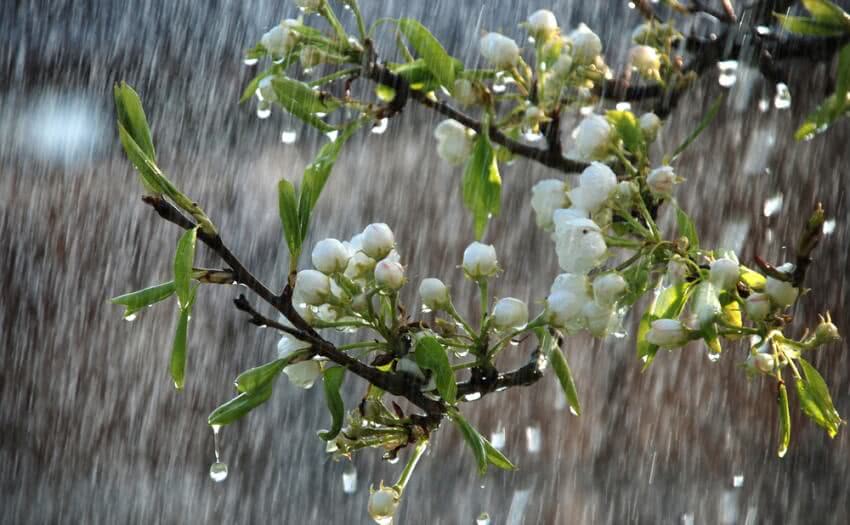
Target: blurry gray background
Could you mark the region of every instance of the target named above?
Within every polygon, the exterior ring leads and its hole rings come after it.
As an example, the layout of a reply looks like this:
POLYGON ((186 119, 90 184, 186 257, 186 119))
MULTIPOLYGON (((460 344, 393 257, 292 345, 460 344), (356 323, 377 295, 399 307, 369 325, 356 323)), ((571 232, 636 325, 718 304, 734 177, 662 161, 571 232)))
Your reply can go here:
MULTIPOLYGON (((367 523, 368 484, 394 480, 403 464, 387 465, 371 450, 354 458, 359 483, 353 495, 342 491, 343 463, 330 462, 315 431, 329 424, 320 387, 304 392, 281 379, 268 405, 222 432, 222 454, 231 476, 218 485, 207 477, 214 444, 205 416, 232 395, 232 380, 241 370, 269 360, 275 353, 275 335, 247 325, 229 303, 240 288, 204 288, 192 320, 187 388, 182 394, 172 390, 166 366, 176 316, 171 302, 126 323, 108 297, 168 279, 176 232, 139 201, 140 187, 118 145, 110 87, 122 78, 137 88, 145 102, 163 169, 205 207, 234 249, 262 279, 279 287, 287 264, 276 211, 275 182, 281 177, 297 178, 326 137, 304 130, 277 109, 268 120, 258 120, 252 104, 237 106, 238 95, 256 70, 242 64, 242 53, 278 20, 297 15, 290 2, 81 0, 42 2, 4 1, 0 6, 0 335, 0 521, 7 523, 367 523), (295 144, 282 144, 281 131, 298 129, 295 144)), ((404 496, 399 523, 472 523, 483 510, 500 523, 847 523, 850 444, 846 428, 833 441, 793 409, 793 444, 785 459, 774 457, 777 438, 773 383, 759 379, 748 381, 737 366, 745 354, 737 347, 712 364, 698 347, 662 354, 643 375, 634 354, 632 337, 598 343, 582 336, 569 339, 566 348, 586 411, 579 419, 568 413, 552 376, 529 388, 491 396, 465 410, 485 435, 505 429, 507 455, 522 467, 515 474, 493 470, 480 479, 454 428, 441 428, 404 496)), ((820 199, 837 225, 819 250, 807 284, 817 290, 799 302, 795 335, 827 307, 844 333, 850 332, 847 304, 849 127, 846 121, 808 143, 794 143, 792 131, 829 90, 835 64, 814 65, 791 63, 792 106, 787 111, 771 108, 773 89, 742 64, 724 110, 706 134, 683 156, 676 171, 688 179, 676 196, 695 216, 705 245, 736 248, 749 263, 755 253, 780 262, 799 231, 800 222, 820 199)), ((411 280, 409 305, 420 277, 444 276, 471 309, 471 288, 456 269, 472 228, 461 207, 459 171, 438 160, 430 133, 439 119, 412 103, 384 134, 361 133, 346 146, 318 208, 310 242, 329 236, 348 238, 375 220, 392 225, 411 280)), ((640 17, 622 1, 362 1, 367 19, 405 15, 420 19, 469 65, 476 62, 480 31, 500 30, 522 42, 516 23, 540 6, 552 9, 565 29, 585 21, 603 37, 615 65, 640 17)), ((503 212, 486 233, 507 269, 493 286, 495 294, 539 302, 558 270, 552 243, 535 226, 528 202, 532 183, 553 174, 520 159, 504 168, 503 212)), ((712 70, 682 102, 663 130, 660 146, 669 151, 690 131, 721 88, 712 70)), ((839 413, 850 415, 850 375, 845 344, 834 344, 812 357, 829 382, 839 413)), ((350 376, 345 387, 353 404, 364 385, 350 376)), ((215 267, 221 264, 204 252, 201 261, 215 267)))

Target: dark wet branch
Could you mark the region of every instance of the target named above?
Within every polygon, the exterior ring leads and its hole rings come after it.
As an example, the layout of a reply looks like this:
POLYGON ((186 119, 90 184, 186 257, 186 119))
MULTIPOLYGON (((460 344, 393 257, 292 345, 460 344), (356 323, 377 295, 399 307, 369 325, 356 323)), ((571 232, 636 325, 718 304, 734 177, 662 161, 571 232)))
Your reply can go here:
POLYGON ((482 396, 514 387, 534 385, 543 376, 542 363, 539 348, 532 353, 530 361, 525 365, 513 371, 500 374, 493 368, 478 371, 478 373, 474 370, 470 380, 458 384, 458 396, 466 396, 478 394, 482 396))

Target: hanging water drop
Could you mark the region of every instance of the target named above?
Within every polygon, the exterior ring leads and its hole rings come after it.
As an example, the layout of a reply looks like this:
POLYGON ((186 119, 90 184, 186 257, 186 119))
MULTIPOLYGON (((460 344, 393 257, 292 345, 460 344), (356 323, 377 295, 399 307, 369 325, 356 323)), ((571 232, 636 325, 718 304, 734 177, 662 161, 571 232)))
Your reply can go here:
POLYGON ((540 427, 535 424, 535 425, 527 427, 525 431, 527 444, 527 448, 528 452, 537 454, 541 449, 541 431, 540 427))
POLYGON ((339 130, 334 130, 326 133, 325 134, 327 137, 331 142, 335 141, 339 134, 339 130))
POLYGON ((479 515, 476 519, 476 525, 490 525, 491 522, 489 514, 487 512, 483 512, 479 514, 479 515))
POLYGON ((579 415, 578 413, 572 405, 569 407, 569 411, 573 416, 577 416, 579 415))
POLYGON ((383 134, 386 130, 388 126, 388 118, 382 118, 377 125, 373 126, 370 133, 377 134, 383 134))
POLYGON ((628 102, 620 102, 615 105, 616 110, 621 111, 631 111, 631 104, 628 102))
POLYGON ((286 130, 282 131, 281 135, 281 139, 282 143, 287 144, 291 144, 295 142, 297 138, 297 131, 289 129, 291 130, 286 130))
POLYGON ((784 201, 784 197, 782 193, 777 193, 777 194, 767 199, 764 204, 763 209, 763 213, 765 217, 769 217, 775 214, 781 210, 784 201))
POLYGON ((738 65, 737 61, 731 60, 717 62, 717 65, 720 73, 718 80, 720 86, 728 88, 734 85, 737 80, 736 74, 738 65))
POLYGON ((733 476, 733 485, 735 488, 739 488, 743 486, 744 482, 744 475, 741 473, 733 476))
POLYGON ((759 101, 758 106, 759 111, 764 112, 768 111, 770 107, 770 102, 768 99, 764 98, 759 101))
POLYGON ((505 446, 506 438, 506 429, 500 424, 496 431, 492 432, 490 438, 491 445, 496 449, 501 450, 505 446))
POLYGON ((249 66, 253 66, 257 64, 259 59, 255 58, 246 57, 243 61, 244 65, 249 66))
POLYGON ((480 392, 472 392, 474 393, 467 394, 464 396, 464 400, 467 401, 474 401, 482 397, 480 392))
POLYGON ((269 103, 265 101, 261 101, 258 105, 256 114, 259 119, 264 119, 268 118, 271 114, 271 108, 269 103))
POLYGON ((829 235, 833 233, 836 227, 836 220, 834 219, 829 219, 824 222, 822 230, 824 235, 829 235))
POLYGON ((719 361, 720 357, 721 357, 719 352, 708 351, 707 354, 709 361, 713 363, 719 361))
POLYGON ((346 494, 353 494, 357 489, 357 470, 353 463, 347 463, 342 473, 343 492, 346 494))
POLYGON ((788 109, 791 105, 791 94, 789 90, 787 85, 783 83, 778 83, 776 86, 776 93, 774 99, 774 104, 775 108, 780 109, 788 109))
POLYGON ((131 313, 129 314, 124 316, 123 319, 126 321, 131 322, 138 318, 136 313, 131 313))
POLYGON ((228 474, 228 468, 226 464, 222 462, 216 461, 211 465, 209 473, 211 479, 212 479, 216 482, 222 482, 227 478, 228 474))

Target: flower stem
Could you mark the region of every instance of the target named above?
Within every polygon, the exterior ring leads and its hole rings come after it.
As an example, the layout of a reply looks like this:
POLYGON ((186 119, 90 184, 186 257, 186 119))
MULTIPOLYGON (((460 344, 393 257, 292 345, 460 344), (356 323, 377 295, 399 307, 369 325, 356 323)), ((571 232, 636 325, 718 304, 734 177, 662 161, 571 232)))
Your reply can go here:
POLYGON ((393 488, 397 490, 400 496, 402 494, 406 485, 410 479, 415 468, 419 460, 427 448, 428 442, 426 438, 417 443, 415 448, 399 478, 393 488))

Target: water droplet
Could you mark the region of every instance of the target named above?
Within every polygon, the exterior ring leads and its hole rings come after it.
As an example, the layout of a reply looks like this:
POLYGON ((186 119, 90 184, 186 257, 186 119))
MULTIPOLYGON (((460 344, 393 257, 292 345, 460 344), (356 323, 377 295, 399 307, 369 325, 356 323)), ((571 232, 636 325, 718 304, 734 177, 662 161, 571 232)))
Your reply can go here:
POLYGON ((291 144, 295 142, 297 138, 297 132, 294 130, 284 130, 281 134, 281 139, 282 143, 287 144, 291 144))
POLYGON ((541 133, 528 130, 523 133, 523 138, 530 142, 536 142, 542 139, 544 137, 541 133))
POLYGON ((719 352, 708 351, 707 354, 709 361, 713 363, 719 361, 720 357, 721 357, 719 352))
POLYGON ((743 486, 744 482, 744 475, 741 473, 733 476, 733 485, 735 488, 739 488, 743 486))
POLYGON ((492 86, 492 91, 495 93, 502 93, 506 91, 506 86, 503 82, 498 84, 494 83, 492 86))
POLYGON ((694 514, 689 512, 682 515, 681 520, 681 524, 684 525, 694 525, 694 514))
MULTIPOLYGON (((582 116, 587 116, 593 113, 594 110, 594 106, 590 105, 592 106, 585 106, 581 107, 579 111, 582 116)), ((574 139, 577 134, 577 130, 578 128, 575 129, 573 137, 574 137, 574 139)))
POLYGON ((211 465, 209 473, 211 478, 216 482, 220 482, 226 479, 228 475, 228 468, 226 464, 222 462, 216 461, 211 465))
POLYGON ((781 192, 771 197, 766 200, 763 207, 763 213, 765 217, 769 217, 775 214, 781 210, 784 200, 784 196, 781 192))
POLYGON ((136 313, 132 313, 123 317, 124 320, 130 322, 134 321, 138 317, 136 313))
POLYGON ((486 512, 482 512, 476 519, 476 525, 490 525, 490 517, 488 513, 486 512))
POLYGON ((767 112, 769 110, 770 106, 770 102, 768 99, 764 98, 759 101, 758 106, 759 111, 763 112, 767 112))
POLYGON ((506 429, 500 424, 496 431, 492 432, 490 441, 492 446, 497 449, 501 450, 505 446, 506 438, 506 429))
POLYGON ((268 118, 271 114, 271 109, 270 104, 262 100, 258 105, 256 114, 259 119, 264 119, 268 118))
POLYGON ((515 339, 511 339, 509 342, 510 345, 513 346, 517 346, 519 345, 519 341, 515 339))
POLYGON ((631 104, 628 102, 618 102, 615 107, 619 111, 630 111, 631 109, 631 104))
POLYGON ((774 99, 774 106, 778 109, 788 109, 791 105, 791 94, 789 89, 787 85, 783 83, 778 83, 776 86, 776 93, 774 99))
POLYGON ((253 66, 257 64, 259 59, 255 58, 245 58, 243 61, 244 65, 249 66, 253 66))
POLYGON ((343 492, 347 494, 353 494, 357 489, 357 472, 356 467, 351 463, 347 463, 342 473, 343 492))
POLYGON ((824 222, 823 226, 823 230, 822 230, 824 235, 829 235, 833 233, 836 227, 836 220, 834 219, 829 219, 824 222))
POLYGON ((570 406, 569 409, 570 413, 575 416, 576 416, 580 415, 578 413, 573 406, 570 406))
POLYGON ((533 44, 535 43, 535 39, 531 36, 529 36, 527 40, 529 44, 533 44))
POLYGON ((391 464, 395 464, 398 463, 400 458, 397 456, 386 459, 388 460, 386 461, 391 464))
POLYGON ((525 431, 527 444, 527 448, 528 452, 533 453, 538 453, 541 448, 541 431, 538 425, 526 427, 525 431))
POLYGON ((480 392, 473 392, 475 393, 471 393, 464 396, 464 400, 467 401, 474 401, 482 397, 480 392))
POLYGON ((768 35, 771 33, 771 29, 766 26, 760 25, 756 27, 756 32, 760 35, 768 35))
POLYGON ((335 141, 339 134, 339 130, 335 130, 328 132, 325 134, 331 142, 335 141))
POLYGON ((717 62, 717 65, 720 73, 718 80, 720 86, 728 88, 734 85, 737 80, 736 74, 738 65, 737 61, 731 60, 717 62))
POLYGON ((377 134, 383 134, 386 130, 388 126, 388 118, 382 118, 377 125, 373 126, 370 133, 377 134))
POLYGON ((420 309, 421 313, 425 314, 433 312, 431 311, 433 310, 429 307, 423 304, 420 309))

